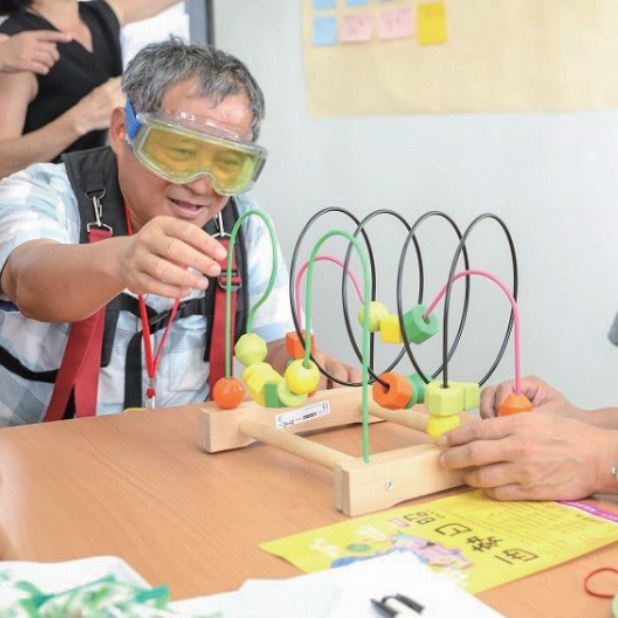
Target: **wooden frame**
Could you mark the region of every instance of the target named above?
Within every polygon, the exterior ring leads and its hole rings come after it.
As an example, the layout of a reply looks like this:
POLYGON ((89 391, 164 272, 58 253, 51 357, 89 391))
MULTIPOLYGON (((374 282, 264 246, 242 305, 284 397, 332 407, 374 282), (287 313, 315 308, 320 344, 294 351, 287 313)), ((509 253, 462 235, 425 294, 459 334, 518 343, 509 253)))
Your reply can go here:
MULTIPOLYGON (((316 393, 303 408, 265 408, 249 400, 234 410, 223 410, 215 404, 208 404, 200 409, 200 444, 209 454, 243 447, 257 441, 271 445, 332 470, 335 478, 335 507, 346 515, 354 516, 389 508, 400 502, 462 485, 460 473, 445 471, 438 464, 439 448, 433 444, 422 444, 371 455, 369 462, 314 442, 297 434, 338 427, 362 422, 362 392, 361 388, 346 387, 316 393)), ((389 410, 381 407, 369 398, 370 422, 387 421, 425 433, 428 415, 417 407, 409 410, 389 410)))

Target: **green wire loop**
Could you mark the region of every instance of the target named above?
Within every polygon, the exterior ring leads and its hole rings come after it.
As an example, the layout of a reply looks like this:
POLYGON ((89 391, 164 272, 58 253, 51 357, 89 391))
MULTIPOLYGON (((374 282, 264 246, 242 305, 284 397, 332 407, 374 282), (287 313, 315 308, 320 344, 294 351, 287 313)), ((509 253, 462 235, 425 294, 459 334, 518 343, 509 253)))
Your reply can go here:
POLYGON ((307 367, 310 359, 312 286, 314 264, 319 250, 326 240, 333 236, 340 236, 346 238, 355 248, 361 262, 363 275, 363 304, 364 308, 363 317, 362 350, 362 429, 363 459, 365 463, 369 463, 369 444, 368 377, 369 341, 369 310, 371 298, 371 284, 369 274, 369 264, 367 256, 362 246, 355 237, 344 231, 333 230, 321 237, 315 245, 308 261, 307 275, 305 283, 305 296, 304 300, 305 310, 305 351, 303 364, 307 367))
POLYGON ((278 269, 277 244, 274 228, 271 221, 267 215, 259 210, 251 209, 242 214, 237 220, 231 231, 228 250, 226 276, 226 284, 225 288, 226 294, 225 335, 225 375, 228 379, 232 376, 231 359, 231 297, 232 265, 235 243, 237 235, 244 220, 251 216, 259 216, 264 222, 268 230, 271 241, 272 249, 272 272, 267 287, 259 301, 249 310, 247 321, 247 333, 251 333, 254 314, 265 301, 270 294, 274 285, 278 269))

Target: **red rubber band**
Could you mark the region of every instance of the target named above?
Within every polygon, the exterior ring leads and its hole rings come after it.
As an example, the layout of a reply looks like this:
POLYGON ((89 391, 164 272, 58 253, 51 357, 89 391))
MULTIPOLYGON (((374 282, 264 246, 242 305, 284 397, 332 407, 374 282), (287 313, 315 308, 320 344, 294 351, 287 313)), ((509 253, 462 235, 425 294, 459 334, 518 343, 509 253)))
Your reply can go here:
POLYGON ((585 578, 583 583, 585 591, 589 594, 596 597, 603 598, 607 598, 611 599, 617 594, 617 590, 611 593, 606 593, 597 591, 590 587, 590 580, 595 576, 599 574, 604 572, 608 572, 613 573, 618 575, 618 569, 611 567, 600 567, 590 572, 585 578))

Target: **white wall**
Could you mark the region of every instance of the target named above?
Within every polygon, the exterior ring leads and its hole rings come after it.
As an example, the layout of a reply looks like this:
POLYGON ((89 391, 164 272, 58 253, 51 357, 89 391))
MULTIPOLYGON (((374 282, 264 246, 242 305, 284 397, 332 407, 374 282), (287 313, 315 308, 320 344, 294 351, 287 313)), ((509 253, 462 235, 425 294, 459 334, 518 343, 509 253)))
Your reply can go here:
MULTIPOLYGON (((618 350, 607 341, 607 333, 618 306, 618 115, 617 111, 550 114, 431 115, 315 120, 308 118, 302 54, 300 0, 218 1, 214 5, 216 45, 244 59, 261 83, 267 99, 267 118, 260 141, 271 150, 269 162, 254 194, 273 216, 288 259, 302 226, 318 209, 335 205, 351 209, 361 216, 379 208, 392 208, 402 213, 411 223, 426 210, 446 210, 463 228, 480 213, 492 212, 504 219, 514 237, 520 265, 520 308, 522 324, 522 372, 540 374, 584 407, 618 404, 618 350)), ((474 284, 469 335, 464 338, 449 373, 453 379, 478 380, 490 364, 507 316, 506 300, 491 285, 474 284)), ((494 226, 477 232, 471 241, 472 263, 510 282, 506 250, 494 226)), ((347 355, 343 325, 335 319, 338 310, 330 306, 325 317, 316 318, 316 335, 321 346, 347 355)), ((449 262, 455 244, 433 226, 423 233, 423 254, 431 263, 449 262)), ((403 233, 391 222, 377 224, 376 252, 400 252, 403 233)), ((337 302, 338 286, 328 288, 329 276, 320 277, 321 300, 337 302)), ((493 381, 512 376, 512 343, 493 381)), ((393 285, 394 270, 391 264, 378 274, 385 296, 393 285)), ((447 276, 443 268, 427 290, 426 300, 431 300, 447 276)))

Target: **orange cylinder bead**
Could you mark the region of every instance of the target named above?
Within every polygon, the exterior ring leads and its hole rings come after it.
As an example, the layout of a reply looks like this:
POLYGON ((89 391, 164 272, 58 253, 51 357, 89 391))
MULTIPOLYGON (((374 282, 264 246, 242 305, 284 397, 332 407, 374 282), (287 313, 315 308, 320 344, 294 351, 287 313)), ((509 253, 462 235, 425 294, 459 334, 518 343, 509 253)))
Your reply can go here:
POLYGON ((498 416, 505 416, 522 412, 531 412, 533 409, 533 405, 525 395, 519 394, 511 393, 500 403, 498 416))
POLYGON ((406 408, 413 395, 413 388, 411 382, 404 376, 396 373, 390 372, 379 376, 380 381, 376 381, 373 385, 372 390, 373 399, 382 407, 393 410, 406 408), (380 382, 387 383, 384 385, 380 382))

